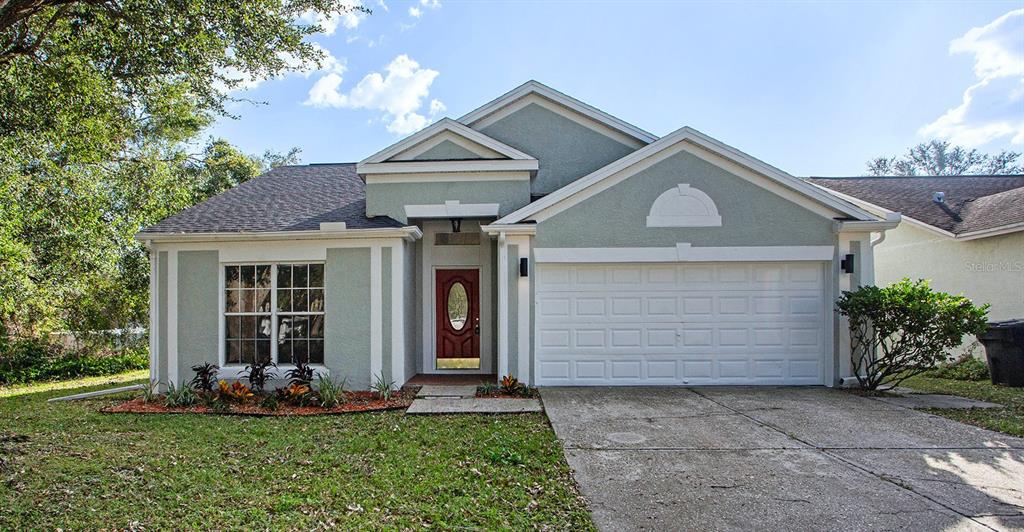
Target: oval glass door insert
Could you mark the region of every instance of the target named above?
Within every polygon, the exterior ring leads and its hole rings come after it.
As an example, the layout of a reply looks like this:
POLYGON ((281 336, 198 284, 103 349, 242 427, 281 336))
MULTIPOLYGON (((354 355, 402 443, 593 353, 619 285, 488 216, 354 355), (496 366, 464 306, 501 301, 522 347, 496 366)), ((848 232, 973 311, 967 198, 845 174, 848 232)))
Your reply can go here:
POLYGON ((449 289, 447 300, 447 309, 448 319, 453 329, 459 331, 465 327, 468 316, 468 299, 465 287, 461 282, 455 282, 449 289))

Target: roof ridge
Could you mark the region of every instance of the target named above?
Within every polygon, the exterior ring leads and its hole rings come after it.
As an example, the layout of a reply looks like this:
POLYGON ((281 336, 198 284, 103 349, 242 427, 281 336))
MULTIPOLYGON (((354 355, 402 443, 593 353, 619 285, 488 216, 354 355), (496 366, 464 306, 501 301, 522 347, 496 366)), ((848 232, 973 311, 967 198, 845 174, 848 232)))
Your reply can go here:
POLYGON ((809 176, 803 178, 805 179, 842 180, 891 179, 895 180, 906 179, 949 179, 972 178, 1024 178, 1024 174, 959 174, 955 175, 924 175, 902 176, 895 175, 881 176, 809 176))

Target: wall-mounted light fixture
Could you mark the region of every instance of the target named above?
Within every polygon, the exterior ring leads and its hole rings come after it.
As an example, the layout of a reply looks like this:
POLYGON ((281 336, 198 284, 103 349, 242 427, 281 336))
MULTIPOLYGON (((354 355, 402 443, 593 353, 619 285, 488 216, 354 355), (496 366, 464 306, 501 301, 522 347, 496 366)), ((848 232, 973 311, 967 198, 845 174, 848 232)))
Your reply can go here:
POLYGON ((520 258, 519 265, 519 273, 520 277, 528 277, 529 273, 528 268, 528 258, 524 257, 520 258))
POLYGON ((461 226, 462 218, 450 218, 452 229, 452 233, 461 233, 461 226))
POLYGON ((854 263, 854 254, 846 254, 844 258, 840 262, 840 266, 841 270, 845 273, 851 274, 855 272, 854 263))

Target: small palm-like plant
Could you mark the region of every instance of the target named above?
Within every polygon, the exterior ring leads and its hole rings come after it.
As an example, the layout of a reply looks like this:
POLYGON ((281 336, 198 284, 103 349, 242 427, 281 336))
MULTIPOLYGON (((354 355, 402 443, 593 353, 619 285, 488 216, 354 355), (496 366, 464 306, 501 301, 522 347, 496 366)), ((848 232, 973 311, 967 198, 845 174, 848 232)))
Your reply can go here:
POLYGON ((262 394, 267 381, 277 377, 276 373, 270 368, 276 368, 275 363, 268 361, 258 362, 246 366, 245 369, 247 373, 246 379, 249 383, 249 388, 255 393, 262 394))
POLYGON ((217 382, 217 375, 220 368, 216 365, 211 363, 204 363, 204 364, 192 366, 192 370, 196 374, 190 384, 197 390, 209 393, 213 392, 217 382))
POLYGON ((186 383, 177 385, 173 382, 169 382, 167 394, 165 398, 165 405, 170 408, 179 407, 187 407, 195 405, 198 401, 198 397, 193 389, 186 383))
POLYGON ((332 408, 337 406, 343 402, 345 397, 344 392, 345 381, 343 379, 339 384, 324 375, 320 374, 318 378, 317 386, 320 405, 325 408, 332 408))
POLYGON ((518 379, 510 374, 503 376, 501 382, 501 387, 504 392, 510 394, 517 394, 521 391, 522 386, 518 379))
POLYGON ((372 388, 382 400, 388 400, 391 398, 394 386, 394 381, 388 381, 382 372, 376 376, 372 388))
POLYGON ((144 402, 149 403, 155 402, 158 397, 158 381, 150 380, 144 387, 142 391, 142 395, 144 402))
POLYGON ((229 385, 224 379, 219 382, 219 396, 231 400, 242 403, 254 397, 254 395, 250 389, 240 382, 236 381, 229 385))
POLYGON ((285 373, 285 377, 287 378, 290 385, 302 385, 309 386, 314 378, 314 370, 312 366, 301 361, 295 364, 295 368, 290 370, 285 373))

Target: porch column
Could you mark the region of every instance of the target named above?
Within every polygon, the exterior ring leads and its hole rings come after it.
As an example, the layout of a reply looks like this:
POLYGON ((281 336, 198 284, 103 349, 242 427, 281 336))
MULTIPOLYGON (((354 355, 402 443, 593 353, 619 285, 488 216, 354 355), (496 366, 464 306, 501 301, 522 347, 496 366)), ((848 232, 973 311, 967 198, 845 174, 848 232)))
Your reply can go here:
POLYGON ((506 234, 502 231, 498 237, 498 321, 498 358, 496 372, 499 379, 509 373, 509 350, 508 303, 509 299, 508 286, 508 244, 506 234))
POLYGON ((530 322, 531 310, 531 282, 534 266, 530 258, 531 237, 527 235, 517 235, 508 237, 509 244, 516 245, 518 250, 517 264, 524 258, 528 260, 528 276, 521 276, 518 270, 509 273, 517 277, 516 289, 517 293, 511 296, 517 298, 517 315, 509 317, 516 322, 517 342, 517 368, 514 368, 514 373, 519 380, 526 384, 531 383, 531 326, 530 322))

